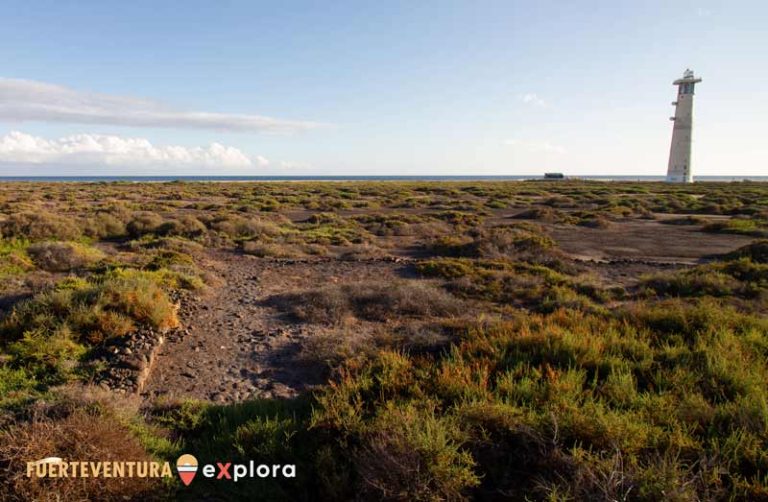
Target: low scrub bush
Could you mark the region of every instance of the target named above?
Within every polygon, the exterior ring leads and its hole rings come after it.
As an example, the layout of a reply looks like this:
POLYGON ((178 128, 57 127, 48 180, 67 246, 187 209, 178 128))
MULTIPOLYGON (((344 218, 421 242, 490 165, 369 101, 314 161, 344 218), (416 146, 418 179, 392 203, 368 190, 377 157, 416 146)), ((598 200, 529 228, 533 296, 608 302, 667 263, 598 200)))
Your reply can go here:
POLYGON ((413 281, 397 281, 390 283, 354 283, 330 286, 295 294, 276 296, 271 302, 290 312, 303 321, 326 324, 337 324, 352 316, 371 321, 384 321, 401 316, 411 316, 415 317, 456 315, 461 311, 462 302, 444 291, 426 283, 413 281))
POLYGON ((768 240, 757 240, 732 252, 725 255, 724 259, 730 259, 747 258, 756 263, 764 264, 768 264, 768 240))
POLYGON ((702 230, 706 232, 717 233, 726 233, 744 235, 759 237, 768 237, 768 226, 757 220, 751 219, 746 219, 733 218, 723 221, 716 221, 705 225, 702 230))
POLYGON ((70 218, 43 211, 25 212, 12 214, 5 220, 0 222, 0 235, 31 240, 53 239, 60 240, 73 240, 79 238, 82 232, 76 221, 70 218))
POLYGON ((127 242, 124 247, 130 251, 157 250, 165 251, 183 254, 191 256, 199 256, 205 248, 198 242, 180 237, 160 237, 152 239, 144 239, 127 242))
MULTIPOLYGON (((0 280, 4 279, 10 276, 21 276, 26 272, 34 268, 34 264, 28 254, 27 251, 29 244, 26 240, 14 238, 10 239, 6 239, 0 238, 0 280)), ((0 283, 0 290, 2 290, 6 280, 0 283)))
POLYGON ((292 241, 298 244, 310 244, 344 246, 352 244, 362 244, 369 239, 370 235, 356 220, 346 219, 334 213, 316 213, 297 225, 298 233, 292 236, 292 241))
POLYGON ((551 223, 573 223, 577 220, 564 212, 550 207, 536 207, 522 211, 513 217, 517 219, 536 220, 551 223))
POLYGON ((580 218, 577 223, 578 225, 590 228, 603 229, 609 228, 613 226, 613 222, 609 219, 604 216, 598 214, 596 215, 591 215, 585 216, 580 218))
POLYGON ((453 210, 440 212, 433 215, 433 217, 446 222, 449 224, 459 228, 472 228, 480 226, 483 221, 483 216, 482 211, 478 209, 472 212, 457 211, 453 210))
POLYGON ((441 500, 461 500, 466 490, 479 484, 480 480, 474 469, 475 463, 470 453, 462 447, 467 437, 452 417, 438 414, 422 407, 412 406, 383 410, 370 425, 361 431, 361 445, 352 453, 360 483, 360 493, 376 499, 441 500))
POLYGON ((214 218, 209 224, 210 228, 233 238, 254 238, 273 237, 281 234, 282 230, 278 224, 268 220, 257 218, 248 218, 236 215, 228 215, 214 218))
MULTIPOLYGON (((704 296, 710 296, 734 299, 738 298, 755 299, 768 292, 768 264, 753 262, 749 257, 745 257, 722 262, 716 262, 670 273, 658 274, 643 278, 640 282, 640 286, 645 292, 661 296, 695 297, 704 296)), ((732 256, 749 256, 752 252, 759 253, 759 247, 755 248, 747 247, 735 252, 732 256)))
POLYGON ((439 277, 449 280, 444 287, 459 297, 478 299, 505 305, 529 308, 541 312, 550 312, 561 307, 566 307, 588 311, 597 311, 601 309, 596 302, 601 303, 609 299, 611 294, 587 282, 582 282, 543 265, 503 260, 480 260, 443 258, 421 262, 416 266, 419 272, 430 277, 439 277))
POLYGON ((668 225, 681 225, 685 226, 690 225, 701 225, 705 224, 709 221, 705 219, 698 216, 689 215, 681 218, 666 218, 659 221, 660 223, 668 225))
POLYGON ((12 364, 33 368, 42 380, 51 383, 66 380, 87 348, 109 338, 122 336, 130 332, 138 325, 146 325, 161 330, 179 326, 175 307, 158 283, 158 276, 152 273, 118 270, 96 280, 71 279, 60 282, 56 288, 41 293, 16 305, 12 311, 0 321, 0 344, 6 345, 8 351, 12 356, 12 364))
POLYGON ((414 215, 394 214, 390 215, 384 214, 371 214, 362 216, 355 218, 370 232, 379 236, 417 236, 423 238, 432 237, 449 233, 452 229, 449 225, 441 221, 433 219, 429 217, 414 215))
POLYGON ((126 228, 130 236, 134 238, 140 237, 144 235, 155 233, 163 225, 164 221, 160 215, 154 212, 148 211, 142 211, 134 214, 131 219, 127 224, 126 228))
POLYGON ((30 245, 27 251, 35 265, 44 270, 57 272, 68 271, 89 266, 101 260, 105 257, 104 253, 95 248, 74 242, 41 242, 30 245))
POLYGON ((544 253, 548 253, 556 248, 555 242, 542 231, 532 231, 528 228, 510 226, 492 228, 486 232, 478 232, 471 245, 472 255, 481 258, 501 258, 513 255, 527 255, 532 257, 544 253))
POLYGON ((159 235, 173 236, 178 236, 190 238, 198 238, 204 235, 207 231, 207 227, 198 219, 191 215, 183 215, 178 218, 167 221, 161 224, 156 230, 159 235))
POLYGON ((448 461, 441 472, 453 472, 452 497, 488 498, 503 492, 507 497, 543 500, 564 497, 583 500, 624 498, 633 494, 640 499, 659 499, 676 492, 681 498, 758 498, 768 493, 762 470, 768 467, 768 458, 750 446, 768 441, 768 411, 763 404, 768 392, 768 366, 754 337, 764 338, 766 332, 744 327, 753 322, 709 304, 682 314, 684 320, 660 338, 648 337, 649 321, 634 317, 630 322, 561 309, 546 316, 528 316, 475 329, 445 356, 434 359, 385 352, 369 362, 348 364, 334 384, 320 394, 313 416, 314 428, 333 431, 340 453, 355 444, 367 453, 349 468, 377 496, 393 496, 385 487, 397 487, 399 497, 420 497, 419 486, 432 486, 426 493, 449 497, 440 479, 419 477, 429 470, 419 463, 419 455, 427 451, 427 462, 448 461), (429 430, 440 434, 441 442, 426 448, 428 433, 415 443, 393 434, 394 429, 407 436, 413 430, 410 417, 419 416, 423 424, 430 424, 429 430), (709 453, 714 446, 722 454, 714 458, 709 453), (698 323, 706 322, 710 329, 701 332, 698 323))
POLYGON ((127 233, 126 226, 122 220, 112 214, 104 212, 99 212, 93 217, 88 219, 85 225, 85 234, 91 237, 102 239, 116 239, 124 237, 127 233))
POLYGON ((446 256, 491 259, 512 258, 537 262, 550 262, 559 258, 560 254, 554 241, 537 225, 526 224, 524 225, 511 225, 495 227, 488 229, 479 228, 470 232, 463 236, 446 236, 433 240, 429 246, 432 252, 437 255, 446 256))

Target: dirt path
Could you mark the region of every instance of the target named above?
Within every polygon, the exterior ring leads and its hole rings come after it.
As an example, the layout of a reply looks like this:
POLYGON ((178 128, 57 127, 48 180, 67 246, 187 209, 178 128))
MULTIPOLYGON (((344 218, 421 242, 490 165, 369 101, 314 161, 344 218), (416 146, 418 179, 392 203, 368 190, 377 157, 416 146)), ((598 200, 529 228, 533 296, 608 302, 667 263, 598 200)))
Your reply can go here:
POLYGON ((232 402, 250 398, 291 397, 324 381, 322 368, 302 361, 300 352, 305 341, 318 329, 314 326, 295 323, 263 303, 271 295, 321 286, 332 282, 383 279, 395 276, 400 265, 389 262, 350 262, 321 260, 305 262, 284 262, 254 258, 229 252, 220 251, 210 254, 211 269, 222 279, 222 284, 204 296, 183 300, 180 316, 184 328, 182 334, 169 336, 158 355, 141 394, 148 400, 163 396, 175 398, 188 397, 223 402, 232 402))
POLYGON ((206 295, 183 302, 180 315, 184 330, 184 335, 169 338, 159 355, 143 394, 148 397, 166 396, 199 398, 222 402, 234 401, 254 397, 290 397, 319 381, 317 371, 291 360, 297 356, 304 333, 303 326, 288 324, 282 321, 273 310, 260 304, 266 295, 262 277, 268 264, 248 257, 221 252, 212 263, 223 284, 206 295))

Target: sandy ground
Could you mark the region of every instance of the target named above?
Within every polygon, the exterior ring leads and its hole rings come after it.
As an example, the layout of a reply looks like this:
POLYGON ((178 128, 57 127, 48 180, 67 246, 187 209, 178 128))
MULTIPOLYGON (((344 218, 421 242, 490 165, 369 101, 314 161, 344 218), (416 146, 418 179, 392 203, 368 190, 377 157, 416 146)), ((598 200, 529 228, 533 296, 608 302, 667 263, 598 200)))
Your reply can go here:
POLYGON ((603 260, 632 259, 660 262, 693 264, 712 256, 726 253, 751 242, 753 238, 735 235, 705 233, 700 231, 698 226, 669 225, 650 220, 634 220, 614 224, 609 229, 596 229, 571 225, 545 225, 561 249, 575 258, 603 260))

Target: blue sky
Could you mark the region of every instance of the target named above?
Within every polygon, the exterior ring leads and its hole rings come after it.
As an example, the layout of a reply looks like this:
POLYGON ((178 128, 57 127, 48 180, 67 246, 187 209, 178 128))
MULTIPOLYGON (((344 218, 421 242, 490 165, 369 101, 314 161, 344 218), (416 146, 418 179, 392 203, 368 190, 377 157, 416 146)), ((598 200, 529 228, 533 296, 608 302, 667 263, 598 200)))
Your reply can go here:
POLYGON ((255 2, 117 2, 5 1, 0 26, 0 175, 55 174, 530 174, 553 170, 574 174, 665 174, 675 93, 671 83, 688 66, 704 79, 696 90, 694 174, 765 175, 768 72, 763 53, 768 43, 768 5, 762 2, 624 1, 585 2, 441 1, 255 2))

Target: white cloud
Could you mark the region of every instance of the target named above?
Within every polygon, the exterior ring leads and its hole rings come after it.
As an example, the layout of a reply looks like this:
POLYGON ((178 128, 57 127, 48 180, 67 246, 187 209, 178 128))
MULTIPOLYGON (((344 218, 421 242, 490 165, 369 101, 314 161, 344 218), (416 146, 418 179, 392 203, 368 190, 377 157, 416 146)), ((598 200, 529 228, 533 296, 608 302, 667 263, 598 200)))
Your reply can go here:
POLYGON ((540 97, 535 93, 528 93, 524 94, 518 95, 518 99, 524 103, 544 108, 548 107, 550 105, 545 100, 540 97))
POLYGON ((0 78, 0 120, 11 121, 36 121, 114 125, 123 126, 208 129, 232 131, 251 131, 281 133, 291 133, 316 128, 322 125, 314 122, 285 120, 255 115, 218 113, 178 110, 158 102, 139 98, 79 91, 66 87, 42 82, 20 79, 0 78))
POLYGON ((250 158, 238 149, 217 143, 213 143, 206 147, 189 147, 168 145, 155 146, 148 139, 92 134, 79 134, 50 140, 16 131, 13 131, 0 138, 0 163, 64 165, 69 166, 91 166, 148 167, 194 168, 206 167, 224 169, 236 169, 254 167, 265 167, 269 165, 269 160, 261 156, 250 158))
POLYGON ((514 139, 504 140, 504 144, 535 153, 551 153, 562 154, 566 152, 564 147, 546 141, 526 140, 514 139))

